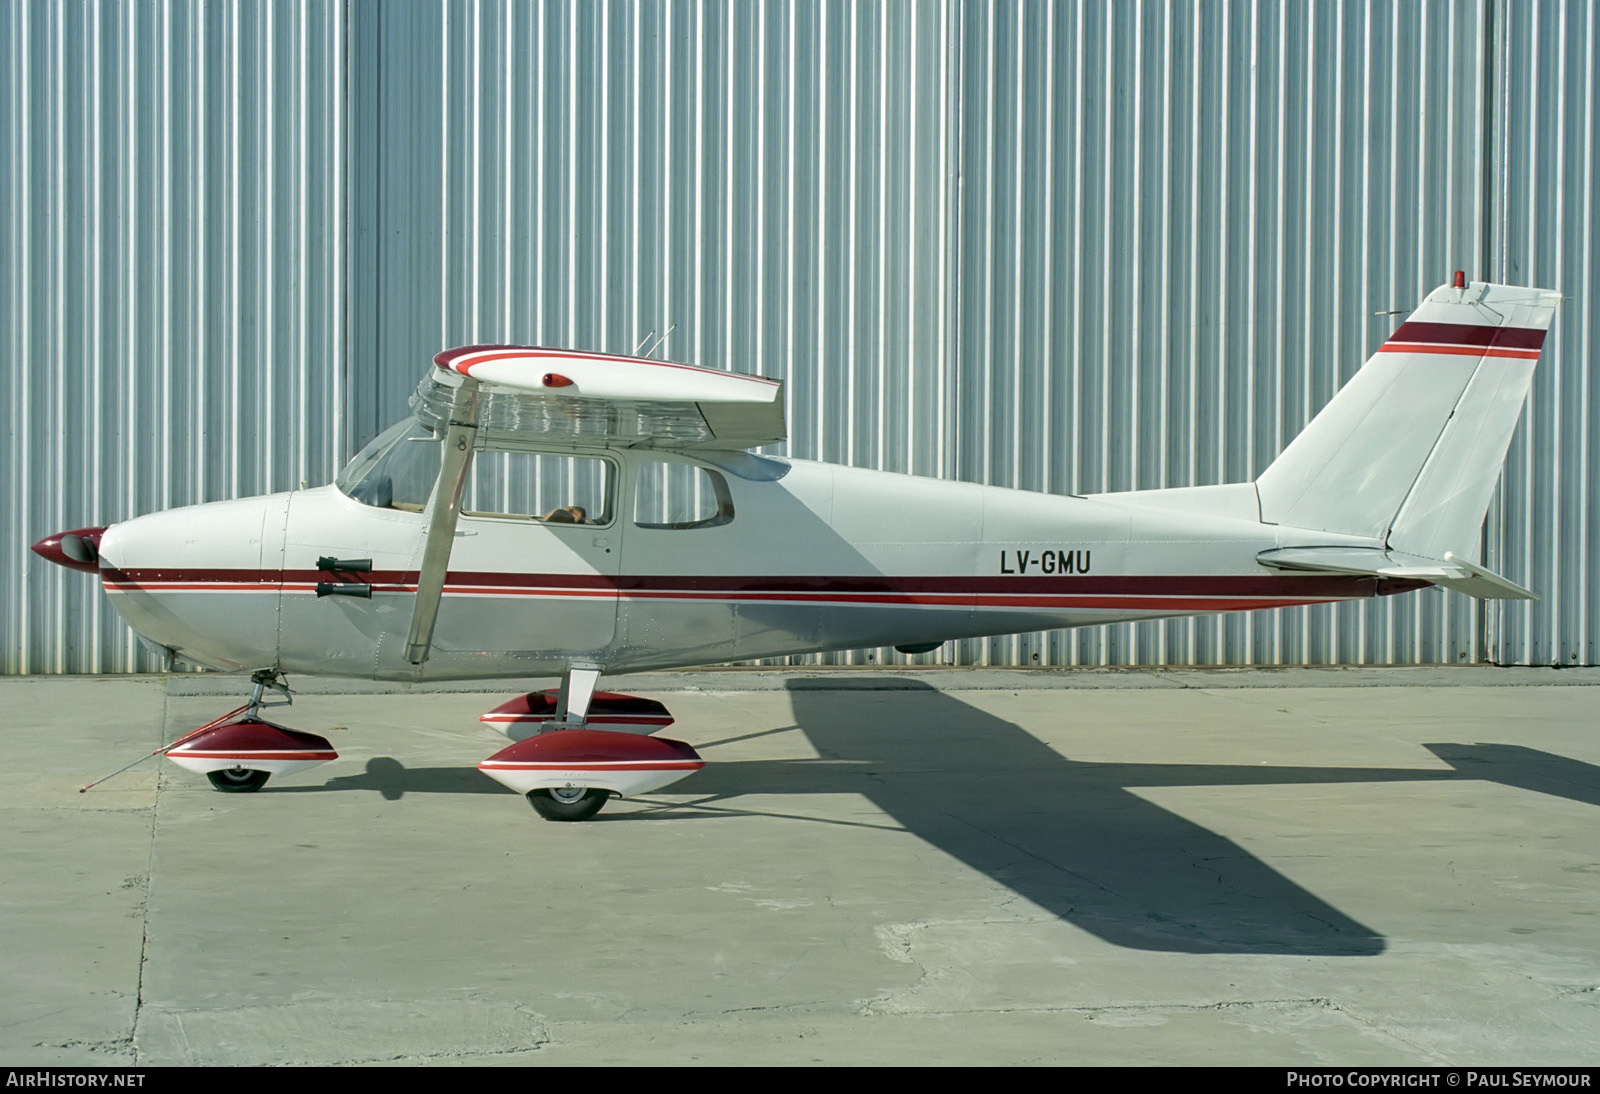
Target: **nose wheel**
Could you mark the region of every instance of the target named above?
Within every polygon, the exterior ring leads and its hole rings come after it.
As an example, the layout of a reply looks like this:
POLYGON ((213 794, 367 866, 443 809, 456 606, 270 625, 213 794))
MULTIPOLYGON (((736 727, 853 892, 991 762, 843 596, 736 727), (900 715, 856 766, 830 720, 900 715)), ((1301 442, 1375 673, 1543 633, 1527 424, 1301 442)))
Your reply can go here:
POLYGON ((220 791, 234 793, 243 793, 256 791, 266 784, 270 776, 268 771, 238 768, 207 771, 207 776, 214 788, 220 791))
POLYGON ((541 788, 530 791, 527 796, 534 809, 546 820, 557 821, 583 821, 597 814, 610 797, 610 792, 603 789, 575 787, 541 788))

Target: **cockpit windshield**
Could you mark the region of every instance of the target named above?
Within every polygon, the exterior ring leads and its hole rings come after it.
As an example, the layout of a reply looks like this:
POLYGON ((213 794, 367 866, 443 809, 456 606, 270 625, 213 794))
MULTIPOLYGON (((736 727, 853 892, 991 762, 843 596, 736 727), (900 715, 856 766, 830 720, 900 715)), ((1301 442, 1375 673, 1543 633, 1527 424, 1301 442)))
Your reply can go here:
POLYGON ((414 418, 407 418, 384 431, 351 460, 335 480, 336 487, 354 500, 377 507, 421 512, 425 507, 438 475, 441 459, 441 436, 414 418))

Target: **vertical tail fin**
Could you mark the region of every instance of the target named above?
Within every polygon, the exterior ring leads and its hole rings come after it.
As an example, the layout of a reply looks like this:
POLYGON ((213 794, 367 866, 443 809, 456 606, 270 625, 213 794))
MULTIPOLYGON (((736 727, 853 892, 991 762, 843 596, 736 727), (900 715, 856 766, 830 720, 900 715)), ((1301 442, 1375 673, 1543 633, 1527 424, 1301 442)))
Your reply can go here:
POLYGON ((1446 550, 1461 558, 1479 561, 1480 528, 1560 295, 1542 290, 1465 281, 1459 273, 1455 285, 1436 289, 1256 481, 1263 522, 1369 536, 1408 554, 1442 559, 1446 550))

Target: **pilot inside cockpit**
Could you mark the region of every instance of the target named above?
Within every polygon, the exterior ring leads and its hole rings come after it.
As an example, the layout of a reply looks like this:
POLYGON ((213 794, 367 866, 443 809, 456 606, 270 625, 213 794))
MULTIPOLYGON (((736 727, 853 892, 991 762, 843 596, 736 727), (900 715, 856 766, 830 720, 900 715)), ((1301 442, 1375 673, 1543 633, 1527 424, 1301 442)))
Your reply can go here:
POLYGON ((574 505, 555 508, 538 518, 541 522, 554 523, 567 523, 582 524, 587 523, 586 511, 582 506, 574 505))

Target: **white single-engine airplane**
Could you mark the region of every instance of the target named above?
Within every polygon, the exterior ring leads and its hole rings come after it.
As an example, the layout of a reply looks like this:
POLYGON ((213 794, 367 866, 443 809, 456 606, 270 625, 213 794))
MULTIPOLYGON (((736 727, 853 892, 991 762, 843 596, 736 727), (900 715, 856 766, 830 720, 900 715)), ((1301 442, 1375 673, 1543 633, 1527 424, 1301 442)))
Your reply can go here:
POLYGON ((178 659, 255 675, 250 702, 158 751, 233 792, 337 757, 327 740, 258 718, 264 694, 294 672, 399 681, 561 676, 560 690, 527 694, 483 716, 515 742, 479 766, 554 820, 585 820, 611 798, 656 790, 704 766, 690 746, 650 735, 673 721, 659 702, 595 690, 601 674, 884 645, 919 653, 952 639, 1363 598, 1437 585, 1487 599, 1534 595, 1479 565, 1480 528, 1559 296, 1542 290, 1472 282, 1460 274, 1430 296, 1254 483, 1079 496, 1054 496, 762 456, 747 450, 786 440, 780 381, 640 358, 513 346, 470 346, 439 353, 412 400, 413 416, 382 433, 326 487, 189 507, 46 537, 32 548, 50 561, 97 574, 120 616, 142 637, 178 659))

